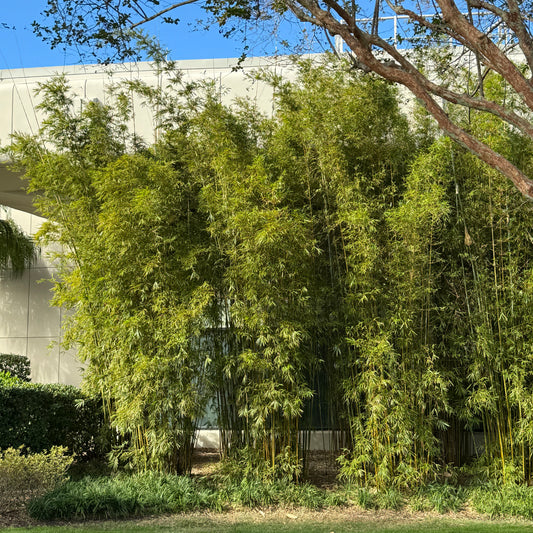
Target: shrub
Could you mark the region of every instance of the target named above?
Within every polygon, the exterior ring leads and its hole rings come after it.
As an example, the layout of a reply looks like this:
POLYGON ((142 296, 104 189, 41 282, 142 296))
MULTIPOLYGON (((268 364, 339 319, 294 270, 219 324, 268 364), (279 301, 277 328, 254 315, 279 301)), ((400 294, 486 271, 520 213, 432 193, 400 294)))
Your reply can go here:
POLYGON ((28 358, 22 355, 10 354, 0 354, 0 372, 6 372, 19 379, 26 382, 30 382, 30 362, 28 358))
POLYGON ((66 479, 66 472, 74 458, 65 454, 67 448, 59 447, 53 447, 50 451, 36 454, 25 454, 22 447, 17 449, 11 448, 0 452, 0 513, 12 511, 21 508, 25 501, 29 498, 38 496, 54 488, 66 479))
POLYGON ((51 385, 26 383, 5 383, 0 380, 0 449, 23 446, 34 452, 40 452, 56 446, 65 446, 73 453, 81 457, 103 453, 105 446, 102 438, 103 416, 100 403, 94 399, 88 398, 76 387, 55 384, 51 385))

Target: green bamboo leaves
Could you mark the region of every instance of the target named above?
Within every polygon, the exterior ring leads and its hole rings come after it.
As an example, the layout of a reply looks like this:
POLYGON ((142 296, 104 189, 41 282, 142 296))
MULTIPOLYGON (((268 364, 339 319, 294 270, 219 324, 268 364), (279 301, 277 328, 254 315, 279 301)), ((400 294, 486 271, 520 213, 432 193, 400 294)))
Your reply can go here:
MULTIPOLYGON (((179 75, 168 87, 152 89, 136 82, 114 92, 115 107, 90 102, 75 114, 62 77, 43 87, 47 116, 40 139, 17 137, 11 150, 14 160, 25 168, 49 222, 42 228, 41 239, 61 243, 62 277, 56 281, 56 303, 70 307, 73 314, 65 337, 86 361, 85 386, 104 397, 111 425, 118 435, 115 458, 141 470, 188 471, 195 429, 209 403, 220 430, 222 455, 249 477, 296 479, 303 474, 310 429, 333 429, 335 445, 344 448, 340 475, 347 480, 384 487, 408 487, 435 479, 446 465, 460 466, 468 456, 468 431, 484 430, 487 470, 506 479, 527 479, 531 474, 530 449, 533 438, 531 279, 531 212, 503 180, 442 138, 430 146, 430 133, 413 132, 400 109, 394 88, 382 81, 334 67, 303 62, 297 83, 289 84, 261 73, 275 87, 277 112, 265 118, 250 103, 226 108, 209 88, 181 88, 179 75), (128 133, 127 91, 136 91, 158 108, 159 141, 149 149, 128 133)), ((496 124, 489 129, 498 146, 526 166, 533 153, 528 143, 496 124)), ((470 127, 491 118, 471 114, 470 127)))

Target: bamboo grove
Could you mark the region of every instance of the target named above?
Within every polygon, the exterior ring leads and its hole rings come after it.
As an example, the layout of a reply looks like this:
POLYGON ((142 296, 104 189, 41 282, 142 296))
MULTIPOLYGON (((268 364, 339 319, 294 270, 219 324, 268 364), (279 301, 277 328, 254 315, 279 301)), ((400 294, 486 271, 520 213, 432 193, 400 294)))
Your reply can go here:
MULTIPOLYGON (((176 72, 167 86, 155 90, 136 82, 115 88, 108 105, 88 101, 80 112, 74 112, 66 80, 58 77, 40 88, 46 120, 38 137, 16 136, 8 151, 14 162, 25 170, 32 190, 39 191, 39 208, 48 220, 39 234, 42 243, 58 243, 61 277, 55 283, 55 303, 72 309, 65 339, 85 362, 84 387, 103 397, 109 422, 118 436, 112 459, 138 468, 187 473, 195 430, 209 411, 220 432, 222 457, 248 475, 294 479, 304 477, 310 430, 333 429, 342 478, 354 483, 403 487, 424 483, 466 463, 480 475, 508 481, 529 481, 533 474, 533 210, 504 179, 445 138, 436 138, 426 118, 413 109, 409 121, 402 113, 395 87, 371 76, 356 74, 330 60, 327 64, 300 63, 298 81, 290 84, 263 73, 275 89, 275 112, 269 118, 245 101, 226 108, 213 88, 185 85, 176 72), (132 92, 140 93, 157 112, 158 142, 151 147, 128 133, 132 92)), ((531 167, 533 146, 494 118, 473 112, 461 119, 525 170, 531 167)), ((486 93, 496 100, 505 98, 500 80, 487 78, 486 93)))

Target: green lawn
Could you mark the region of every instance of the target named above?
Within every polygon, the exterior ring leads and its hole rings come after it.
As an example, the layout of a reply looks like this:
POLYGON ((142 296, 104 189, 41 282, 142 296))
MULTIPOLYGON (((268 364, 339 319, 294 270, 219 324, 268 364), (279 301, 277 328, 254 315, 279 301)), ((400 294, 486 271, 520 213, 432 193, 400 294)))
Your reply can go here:
POLYGON ((216 519, 197 519, 177 518, 170 523, 163 525, 142 525, 129 522, 104 522, 96 525, 84 526, 80 524, 64 526, 43 526, 28 528, 21 528, 5 530, 10 532, 59 533, 71 531, 94 533, 162 533, 166 532, 187 533, 337 533, 363 532, 405 533, 409 532, 442 533, 462 532, 469 533, 494 533, 498 532, 529 533, 533 532, 533 525, 529 522, 478 521, 452 520, 445 518, 438 520, 407 521, 401 525, 367 520, 356 522, 326 522, 322 523, 289 521, 290 522, 271 521, 248 523, 244 522, 236 524, 217 523, 216 519))

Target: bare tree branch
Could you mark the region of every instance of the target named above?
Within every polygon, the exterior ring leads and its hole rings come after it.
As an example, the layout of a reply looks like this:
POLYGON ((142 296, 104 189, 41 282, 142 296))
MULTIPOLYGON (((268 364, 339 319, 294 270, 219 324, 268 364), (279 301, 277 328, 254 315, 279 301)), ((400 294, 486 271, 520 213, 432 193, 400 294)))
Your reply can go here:
POLYGON ((130 28, 133 29, 139 26, 156 19, 160 17, 166 13, 176 9, 180 7, 198 2, 198 0, 185 0, 185 1, 177 3, 169 7, 158 12, 151 16, 147 17, 140 21, 130 26, 130 28))

